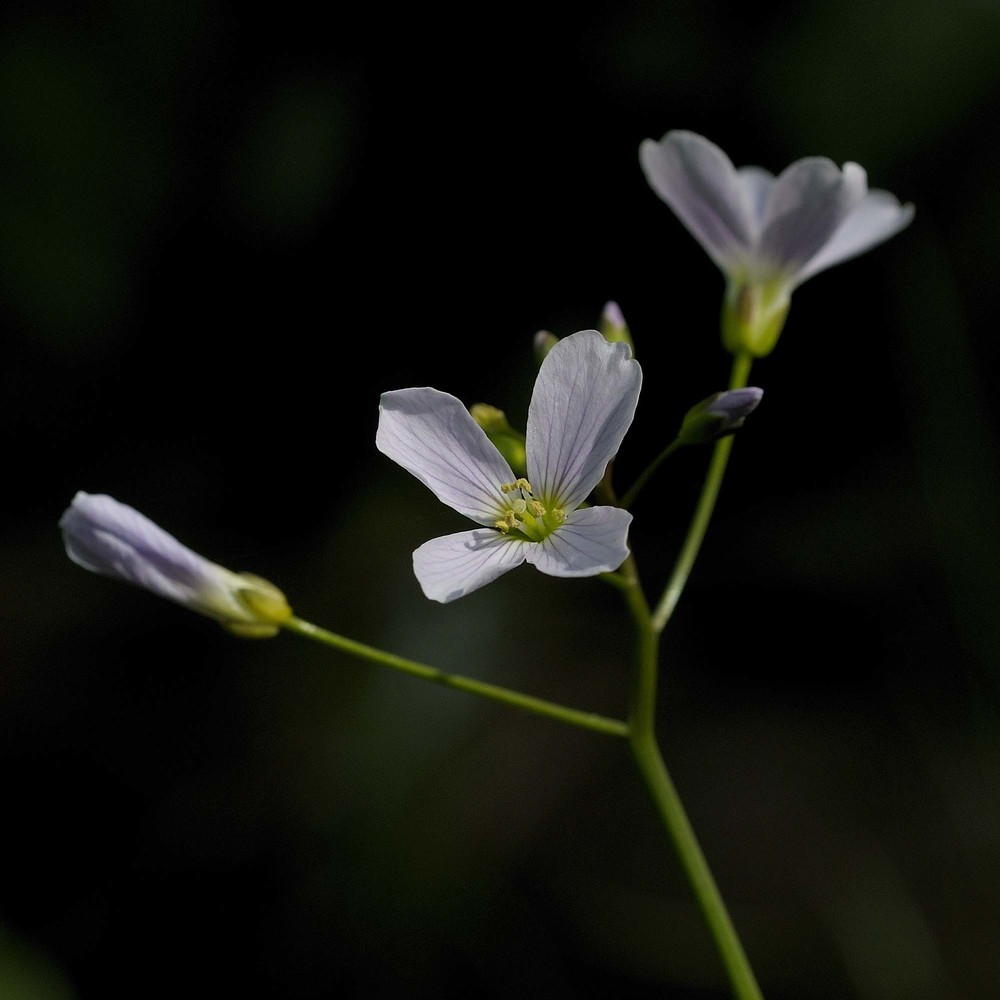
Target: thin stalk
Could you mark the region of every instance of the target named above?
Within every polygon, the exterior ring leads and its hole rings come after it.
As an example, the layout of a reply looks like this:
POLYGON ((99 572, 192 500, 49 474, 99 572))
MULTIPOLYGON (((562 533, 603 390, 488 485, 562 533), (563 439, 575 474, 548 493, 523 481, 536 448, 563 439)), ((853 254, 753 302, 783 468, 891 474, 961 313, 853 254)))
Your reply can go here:
MULTIPOLYGON (((735 438, 730 435, 718 440, 715 444, 700 496, 685 540, 663 593, 652 616, 652 624, 657 633, 661 633, 669 620, 683 591, 701 546, 714 510, 735 438)), ((729 389, 741 388, 746 385, 753 359, 747 354, 737 354, 734 359, 729 389)))
POLYGON ((627 737, 629 730, 624 722, 597 714, 584 712, 505 688, 458 675, 450 674, 433 667, 395 655, 337 634, 293 616, 282 626, 288 630, 355 656, 428 681, 505 704, 563 723, 612 736, 627 737))

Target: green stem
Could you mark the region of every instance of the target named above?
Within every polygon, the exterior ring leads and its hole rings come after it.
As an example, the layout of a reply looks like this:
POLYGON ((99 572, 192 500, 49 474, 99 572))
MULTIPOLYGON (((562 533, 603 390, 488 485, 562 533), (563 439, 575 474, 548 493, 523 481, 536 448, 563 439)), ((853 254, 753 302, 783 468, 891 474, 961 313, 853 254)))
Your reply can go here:
MULTIPOLYGON (((665 589, 652 617, 653 626, 657 633, 661 633, 669 620, 683 591, 698 554, 712 516, 734 441, 732 434, 718 440, 715 444, 704 483, 686 538, 665 589)), ((729 389, 745 387, 753 359, 747 354, 737 354, 734 359, 729 389)))
POLYGON ((742 1000, 762 1000, 762 995, 753 972, 725 905, 661 755, 653 733, 633 733, 630 744, 641 773, 690 883, 728 974, 734 996, 742 1000))
POLYGON ((628 727, 624 722, 599 715, 580 711, 502 687, 447 673, 433 667, 400 657, 334 633, 296 617, 292 617, 284 624, 284 628, 352 655, 428 681, 505 704, 570 725, 613 736, 628 737, 628 727))
POLYGON ((688 879, 727 972, 734 995, 739 1000, 763 1000, 753 972, 731 919, 662 757, 655 736, 655 709, 657 684, 659 631, 655 627, 639 580, 634 557, 630 556, 622 568, 622 579, 628 583, 622 588, 635 622, 637 638, 637 668, 629 724, 629 742, 640 772, 672 843, 679 861, 688 879))
MULTIPOLYGON (((629 724, 629 743, 640 772, 689 881, 729 977, 734 996, 740 1000, 762 1000, 760 989, 734 926, 660 752, 655 735, 655 712, 658 674, 659 638, 684 588, 710 521, 732 446, 732 435, 717 441, 700 498, 684 544, 659 605, 652 615, 641 586, 634 557, 630 556, 614 581, 623 591, 636 625, 637 645, 637 666, 629 724)), ((729 388, 744 387, 750 372, 751 358, 743 353, 734 359, 729 388)), ((627 506, 661 460, 670 453, 672 446, 652 464, 624 498, 623 505, 627 506)))

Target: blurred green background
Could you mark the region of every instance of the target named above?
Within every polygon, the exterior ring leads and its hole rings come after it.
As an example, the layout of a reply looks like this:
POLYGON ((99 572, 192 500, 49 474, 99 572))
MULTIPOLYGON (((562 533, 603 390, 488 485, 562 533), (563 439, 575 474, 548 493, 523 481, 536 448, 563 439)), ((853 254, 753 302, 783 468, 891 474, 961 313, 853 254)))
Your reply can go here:
MULTIPOLYGON (((918 207, 903 235, 799 289, 781 344, 752 374, 766 398, 741 435, 704 553, 667 635, 659 727, 666 757, 769 1000, 995 998, 1000 980, 1000 795, 997 309, 1000 6, 992 2, 780 3, 761 10, 731 1, 513 5, 447 14, 441 8, 173 3, 39 4, 27 0, 0 14, 0 408, 4 455, 0 725, 5 797, 0 882, 0 996, 23 1000, 127 996, 717 998, 727 996, 719 962, 624 746, 379 670, 289 636, 252 644, 153 596, 84 573, 65 559, 55 522, 77 489, 114 494, 213 560, 274 579, 305 618, 409 657, 609 715, 624 713, 631 667, 629 623, 617 593, 596 581, 559 582, 524 568, 452 606, 425 602, 410 571, 410 550, 465 523, 373 448, 380 391, 429 384, 523 418, 533 377, 531 335, 593 327, 607 298, 621 303, 645 371, 644 397, 617 466, 623 485, 669 440, 687 406, 723 385, 729 368, 716 334, 722 278, 641 176, 637 145, 677 127, 704 133, 736 161, 778 170, 805 154, 860 161, 872 182, 918 207)), ((707 454, 675 457, 637 504, 633 543, 650 593, 658 593, 687 523, 707 454)))

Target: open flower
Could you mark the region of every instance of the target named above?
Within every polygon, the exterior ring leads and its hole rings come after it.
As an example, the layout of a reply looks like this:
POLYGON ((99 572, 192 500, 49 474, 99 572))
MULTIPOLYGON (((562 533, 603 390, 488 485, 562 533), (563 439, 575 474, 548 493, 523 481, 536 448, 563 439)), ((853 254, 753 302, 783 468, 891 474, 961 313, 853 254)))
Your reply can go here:
POLYGON ((776 178, 757 166, 736 169, 724 152, 708 140, 690 131, 670 131, 661 141, 645 140, 640 146, 640 161, 648 181, 725 274, 727 283, 722 332, 727 349, 763 356, 772 350, 782 329, 793 289, 818 272, 862 253, 902 230, 913 218, 913 205, 902 205, 889 191, 868 190, 865 170, 850 161, 841 168, 827 158, 809 157, 794 162, 776 178))
POLYGON ((507 462, 457 398, 432 388, 409 388, 382 394, 376 447, 429 487, 441 501, 478 523, 482 527, 430 540, 413 552, 414 571, 426 597, 445 603, 474 591, 526 561, 549 575, 564 577, 589 576, 616 569, 628 555, 626 540, 631 515, 621 508, 605 506, 580 507, 601 479, 632 421, 641 384, 641 370, 625 343, 610 343, 592 329, 560 340, 547 354, 539 369, 529 408, 526 433, 526 478, 516 478, 507 462))
POLYGON ((275 635, 292 613, 283 594, 272 583, 250 574, 234 573, 196 554, 136 510, 106 495, 92 495, 79 491, 59 522, 67 554, 73 562, 91 571, 124 580, 214 619, 234 633, 248 637, 267 637, 275 635))

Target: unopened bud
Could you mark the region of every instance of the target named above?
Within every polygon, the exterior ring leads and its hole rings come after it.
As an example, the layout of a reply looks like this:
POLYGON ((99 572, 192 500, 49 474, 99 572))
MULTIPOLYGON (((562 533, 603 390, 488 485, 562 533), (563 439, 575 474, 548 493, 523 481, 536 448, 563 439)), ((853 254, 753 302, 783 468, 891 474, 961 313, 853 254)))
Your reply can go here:
POLYGON ((631 349, 633 345, 630 332, 619 305, 614 301, 608 301, 604 307, 599 326, 600 331, 608 342, 623 342, 628 344, 631 349))
POLYGON ((78 492, 59 522, 67 554, 71 560, 86 569, 131 583, 215 620, 234 633, 246 637, 268 637, 277 634, 281 626, 291 618, 292 612, 282 592, 271 583, 251 574, 233 572, 206 559, 188 548, 136 510, 107 496, 78 492))
POLYGON ((690 409, 684 417, 678 439, 682 444, 689 445, 706 444, 726 435, 733 433, 742 426, 746 418, 758 405, 763 395, 763 390, 756 387, 746 387, 713 394, 690 409))
POLYGON ((541 330, 535 334, 533 342, 533 347, 536 363, 540 365, 548 353, 558 342, 559 338, 554 334, 545 330, 541 330))
POLYGON ((502 410, 485 403, 477 403, 470 407, 470 414, 478 425, 486 432, 487 436, 507 461, 517 476, 523 476, 526 471, 525 435, 511 426, 502 410))

